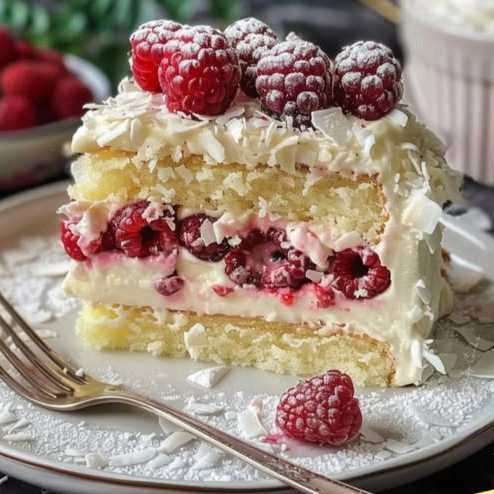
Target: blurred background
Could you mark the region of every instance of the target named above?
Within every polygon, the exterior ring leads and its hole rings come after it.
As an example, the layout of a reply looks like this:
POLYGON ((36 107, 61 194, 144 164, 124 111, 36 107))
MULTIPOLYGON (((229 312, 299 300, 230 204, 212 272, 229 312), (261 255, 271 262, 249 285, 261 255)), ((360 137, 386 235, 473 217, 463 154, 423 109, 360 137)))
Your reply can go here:
POLYGON ((320 45, 331 57, 346 43, 365 38, 381 40, 399 51, 395 26, 374 13, 356 0, 313 0, 304 2, 299 0, 79 0, 0 0, 0 24, 6 25, 29 41, 37 45, 75 54, 92 62, 103 70, 110 79, 114 87, 121 78, 128 73, 128 34, 145 21, 160 18, 171 18, 185 23, 214 25, 220 28, 226 27, 230 22, 239 18, 253 15, 267 22, 277 33, 284 34, 294 31, 320 45))

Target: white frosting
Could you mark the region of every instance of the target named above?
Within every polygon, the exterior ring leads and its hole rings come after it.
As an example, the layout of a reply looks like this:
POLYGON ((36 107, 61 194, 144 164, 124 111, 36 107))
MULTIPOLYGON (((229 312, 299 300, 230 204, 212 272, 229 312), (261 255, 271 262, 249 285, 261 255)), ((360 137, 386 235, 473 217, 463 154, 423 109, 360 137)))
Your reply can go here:
POLYGON ((494 36, 494 1, 488 0, 403 0, 408 4, 407 7, 411 8, 422 16, 435 22, 443 26, 451 26, 464 31, 488 35, 489 37, 494 36))
MULTIPOLYGON (((451 295, 441 275, 441 226, 437 224, 441 205, 457 193, 460 178, 444 163, 444 146, 403 106, 378 121, 368 122, 343 115, 337 108, 314 113, 314 130, 300 131, 261 113, 256 102, 237 104, 226 114, 218 118, 193 120, 167 111, 160 96, 142 92, 128 81, 124 81, 117 96, 100 106, 91 106, 73 140, 73 151, 92 153, 104 147, 136 153, 135 163, 143 167, 156 167, 158 159, 170 158, 179 162, 184 156, 201 155, 205 159, 204 175, 210 166, 238 163, 261 172, 263 166, 278 166, 289 175, 297 165, 305 165, 313 182, 325 173, 360 174, 375 176, 382 186, 389 218, 377 246, 373 246, 391 273, 392 283, 388 290, 373 299, 350 301, 338 295, 336 306, 326 309, 315 309, 313 289, 308 285, 297 293, 294 304, 287 308, 276 296, 250 289, 237 288, 226 297, 220 297, 210 288, 214 285, 233 286, 224 273, 224 262, 210 263, 200 261, 181 248, 177 262, 177 272, 186 279, 183 289, 170 297, 163 297, 154 290, 154 281, 171 270, 157 262, 121 257, 113 262, 106 262, 108 254, 101 254, 73 267, 64 284, 68 292, 94 302, 152 306, 156 308, 263 318, 267 320, 309 325, 324 333, 335 326, 348 331, 364 331, 372 337, 389 343, 395 359, 396 372, 394 382, 398 385, 419 382, 422 370, 422 346, 431 329, 433 321, 451 307, 451 295)), ((341 250, 362 243, 359 234, 352 231, 333 239, 330 226, 321 224, 302 224, 286 225, 282 227, 290 227, 289 241, 304 251, 317 265, 323 265, 331 249, 341 250)), ((271 221, 261 210, 258 218, 246 217, 239 218, 226 213, 216 222, 200 230, 206 244, 240 233, 257 222, 271 221)), ((185 334, 185 343, 191 355, 206 336, 206 329, 196 325, 185 334)), ((232 177, 225 185, 242 195, 244 185, 232 177)), ((231 242, 239 242, 234 235, 231 242)))

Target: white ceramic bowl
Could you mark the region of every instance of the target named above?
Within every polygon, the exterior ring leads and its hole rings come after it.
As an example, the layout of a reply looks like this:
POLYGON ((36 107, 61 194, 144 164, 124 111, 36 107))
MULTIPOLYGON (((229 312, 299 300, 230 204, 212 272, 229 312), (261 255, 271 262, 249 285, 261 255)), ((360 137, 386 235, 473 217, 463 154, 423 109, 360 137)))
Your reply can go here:
MULTIPOLYGON (((69 118, 24 130, 0 133, 0 191, 10 191, 38 183, 60 174, 63 170, 64 160, 62 153, 63 145, 69 141, 80 123, 80 118, 69 118)), ((78 57, 71 55, 66 55, 64 60, 67 67, 83 81, 92 91, 95 101, 100 101, 108 97, 111 92, 109 80, 99 69, 92 64, 78 57)))
POLYGON ((407 57, 406 78, 410 101, 422 119, 443 138, 448 146, 447 158, 452 166, 481 182, 494 185, 494 38, 459 29, 446 23, 442 24, 434 20, 429 20, 423 13, 413 9, 413 2, 402 0, 402 26, 401 33, 407 57))

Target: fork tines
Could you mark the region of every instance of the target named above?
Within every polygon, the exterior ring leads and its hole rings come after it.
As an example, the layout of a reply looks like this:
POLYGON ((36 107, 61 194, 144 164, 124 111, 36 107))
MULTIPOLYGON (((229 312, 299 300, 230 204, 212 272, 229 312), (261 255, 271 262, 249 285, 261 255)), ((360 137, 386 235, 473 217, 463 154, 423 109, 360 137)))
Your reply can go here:
POLYGON ((73 394, 75 388, 80 384, 85 384, 85 378, 79 375, 75 369, 67 363, 43 341, 7 300, 4 295, 0 292, 0 319, 0 327, 3 331, 0 337, 0 352, 10 364, 11 368, 21 376, 24 383, 6 366, 0 363, 0 377, 12 388, 20 394, 27 397, 42 400, 58 399, 73 394))

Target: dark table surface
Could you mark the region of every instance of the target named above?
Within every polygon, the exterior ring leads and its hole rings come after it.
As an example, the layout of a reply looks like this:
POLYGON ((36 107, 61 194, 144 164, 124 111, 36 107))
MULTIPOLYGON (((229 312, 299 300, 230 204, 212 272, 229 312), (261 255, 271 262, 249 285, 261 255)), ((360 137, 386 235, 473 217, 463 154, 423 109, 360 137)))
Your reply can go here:
MULTIPOLYGON (((389 494, 471 494, 494 489, 494 443, 478 453, 459 463, 435 474, 407 485, 382 492, 389 494)), ((465 197, 470 204, 481 208, 488 213, 494 224, 494 188, 482 186, 469 180, 465 180, 465 197)), ((47 491, 38 487, 30 485, 10 477, 7 482, 0 486, 0 494, 52 494, 47 491)), ((0 477, 2 476, 0 463, 0 477)), ((57 493, 61 494, 71 494, 69 493, 57 493)))

